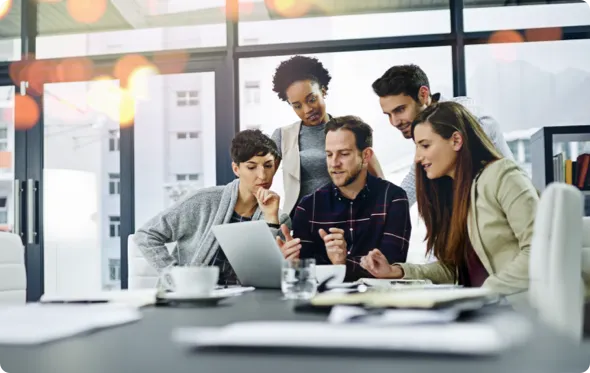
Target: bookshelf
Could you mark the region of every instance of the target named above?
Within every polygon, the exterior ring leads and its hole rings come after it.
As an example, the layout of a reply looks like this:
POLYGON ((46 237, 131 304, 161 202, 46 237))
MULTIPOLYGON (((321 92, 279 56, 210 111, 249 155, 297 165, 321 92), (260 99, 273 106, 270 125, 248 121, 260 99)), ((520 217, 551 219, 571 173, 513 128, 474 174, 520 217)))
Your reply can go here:
MULTIPOLYGON (((532 180, 535 187, 541 192, 544 190, 547 185, 556 180, 556 176, 554 170, 554 145, 557 143, 571 143, 575 142, 579 143, 590 142, 590 125, 580 125, 576 126, 543 127, 532 135, 530 144, 532 175, 532 180)), ((581 188, 585 196, 585 215, 590 217, 590 187, 581 188)), ((579 152, 584 154, 584 151, 579 152)))

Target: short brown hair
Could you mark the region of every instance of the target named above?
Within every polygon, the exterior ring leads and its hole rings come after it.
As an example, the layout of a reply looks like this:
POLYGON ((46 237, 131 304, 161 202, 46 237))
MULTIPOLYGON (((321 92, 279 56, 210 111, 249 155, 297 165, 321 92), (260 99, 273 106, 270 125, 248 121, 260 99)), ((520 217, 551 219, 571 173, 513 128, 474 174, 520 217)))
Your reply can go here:
POLYGON ((356 145, 359 151, 361 151, 373 146, 372 128, 360 118, 356 116, 349 115, 349 116, 334 117, 325 125, 325 134, 331 131, 336 131, 342 129, 351 131, 355 135, 356 145))
POLYGON ((281 157, 275 142, 261 131, 256 129, 249 129, 238 132, 232 141, 230 153, 233 162, 239 165, 240 163, 245 162, 256 156, 264 156, 270 153, 275 157, 275 160, 280 161, 281 157))

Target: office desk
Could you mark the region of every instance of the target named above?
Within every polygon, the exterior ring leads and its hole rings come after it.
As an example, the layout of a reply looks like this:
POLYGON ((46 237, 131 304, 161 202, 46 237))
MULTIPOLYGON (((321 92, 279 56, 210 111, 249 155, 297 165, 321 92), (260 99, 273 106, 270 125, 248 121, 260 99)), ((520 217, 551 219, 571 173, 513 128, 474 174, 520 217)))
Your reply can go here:
POLYGON ((217 307, 209 308, 179 308, 157 307, 143 309, 143 320, 132 324, 34 347, 0 347, 0 366, 9 373, 193 373, 235 373, 264 372, 299 373, 332 372, 342 373, 411 372, 455 373, 460 372, 494 373, 505 372, 584 372, 590 364, 590 344, 575 346, 567 341, 557 337, 543 328, 536 328, 536 334, 529 345, 508 352, 498 357, 483 358, 410 354, 356 353, 311 353, 278 351, 266 353, 250 351, 231 352, 213 351, 189 351, 171 342, 171 329, 181 326, 219 326, 238 321, 283 320, 315 321, 325 319, 323 315, 294 313, 290 302, 281 300, 279 291, 258 291, 227 300, 217 307))

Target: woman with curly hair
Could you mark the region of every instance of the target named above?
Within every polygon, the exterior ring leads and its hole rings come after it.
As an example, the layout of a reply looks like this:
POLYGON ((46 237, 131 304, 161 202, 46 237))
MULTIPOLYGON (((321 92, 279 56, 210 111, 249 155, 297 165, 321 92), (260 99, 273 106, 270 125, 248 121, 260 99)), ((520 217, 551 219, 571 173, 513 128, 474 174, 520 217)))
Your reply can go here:
MULTIPOLYGON (((302 198, 312 193, 319 188, 331 182, 326 163, 325 148, 325 125, 332 118, 326 111, 325 98, 327 94, 329 84, 332 78, 322 63, 315 58, 300 56, 295 56, 282 62, 277 68, 273 78, 273 91, 277 93, 278 97, 289 104, 300 119, 292 124, 279 128, 273 133, 272 138, 276 143, 283 160, 283 177, 285 193, 284 205, 283 210, 290 214, 302 198)), ((378 177, 384 178, 377 158, 373 156, 369 166, 369 172, 378 177)))

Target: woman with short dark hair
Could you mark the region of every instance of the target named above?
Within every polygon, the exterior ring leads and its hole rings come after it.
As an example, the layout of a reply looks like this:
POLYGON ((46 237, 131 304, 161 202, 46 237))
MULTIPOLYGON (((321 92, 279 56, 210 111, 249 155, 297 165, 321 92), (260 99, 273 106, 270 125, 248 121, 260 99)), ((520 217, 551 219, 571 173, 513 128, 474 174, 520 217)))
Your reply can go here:
POLYGON ((172 266, 215 265, 220 267, 219 283, 225 285, 237 284, 238 280, 232 268, 220 247, 211 229, 215 225, 254 220, 265 220, 273 237, 279 234, 280 225, 285 224, 290 228, 290 217, 279 210, 280 197, 270 190, 280 159, 276 144, 259 130, 246 130, 238 133, 233 140, 231 148, 232 168, 237 179, 224 186, 215 186, 199 190, 168 208, 150 220, 134 234, 134 240, 149 264, 161 274, 172 266), (173 252, 169 253, 165 243, 177 242, 173 252))

